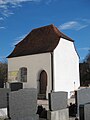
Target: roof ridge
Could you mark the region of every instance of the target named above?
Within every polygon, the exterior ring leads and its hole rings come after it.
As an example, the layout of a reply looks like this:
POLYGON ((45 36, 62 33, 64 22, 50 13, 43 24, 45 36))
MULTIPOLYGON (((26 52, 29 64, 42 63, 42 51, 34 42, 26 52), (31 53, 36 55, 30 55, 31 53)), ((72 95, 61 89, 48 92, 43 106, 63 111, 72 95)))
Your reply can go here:
POLYGON ((42 29, 40 28, 45 28, 46 26, 46 28, 50 26, 55 26, 52 24, 48 25, 47 25, 36 28, 32 29, 32 31, 31 32, 35 30, 42 29))
POLYGON ((56 34, 60 36, 60 32, 56 26, 55 27, 53 23, 52 26, 56 34))
POLYGON ((61 37, 69 40, 73 42, 75 41, 63 33, 55 26, 53 25, 55 24, 51 24, 56 34, 60 37, 61 37))

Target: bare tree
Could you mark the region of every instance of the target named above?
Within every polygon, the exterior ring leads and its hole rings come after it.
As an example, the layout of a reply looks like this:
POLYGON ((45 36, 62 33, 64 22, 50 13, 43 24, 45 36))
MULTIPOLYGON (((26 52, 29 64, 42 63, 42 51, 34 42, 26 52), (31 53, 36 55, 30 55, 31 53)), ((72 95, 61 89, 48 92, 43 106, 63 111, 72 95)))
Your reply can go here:
POLYGON ((88 54, 85 58, 83 63, 80 63, 80 82, 81 86, 89 86, 90 84, 90 49, 88 54))
POLYGON ((6 61, 2 62, 0 62, 0 87, 3 87, 4 86, 4 82, 5 84, 7 80, 7 76, 8 66, 6 61))
POLYGON ((90 49, 89 52, 84 61, 90 65, 90 49))

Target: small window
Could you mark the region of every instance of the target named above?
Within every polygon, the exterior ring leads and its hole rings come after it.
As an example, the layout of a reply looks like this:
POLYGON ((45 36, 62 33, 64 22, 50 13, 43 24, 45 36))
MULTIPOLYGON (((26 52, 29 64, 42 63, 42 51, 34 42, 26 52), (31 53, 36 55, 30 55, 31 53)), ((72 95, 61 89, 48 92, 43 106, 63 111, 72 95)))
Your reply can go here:
POLYGON ((20 69, 20 81, 23 82, 27 82, 27 68, 23 67, 21 68, 20 69))

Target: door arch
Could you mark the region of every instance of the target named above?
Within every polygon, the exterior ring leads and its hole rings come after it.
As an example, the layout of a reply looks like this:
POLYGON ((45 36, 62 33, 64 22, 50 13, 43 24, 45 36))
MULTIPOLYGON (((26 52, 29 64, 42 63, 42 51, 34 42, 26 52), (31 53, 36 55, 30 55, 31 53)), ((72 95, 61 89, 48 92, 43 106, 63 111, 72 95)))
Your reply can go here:
POLYGON ((42 98, 46 98, 46 94, 47 86, 47 74, 45 70, 42 70, 40 74, 39 83, 39 94, 40 94, 42 98))

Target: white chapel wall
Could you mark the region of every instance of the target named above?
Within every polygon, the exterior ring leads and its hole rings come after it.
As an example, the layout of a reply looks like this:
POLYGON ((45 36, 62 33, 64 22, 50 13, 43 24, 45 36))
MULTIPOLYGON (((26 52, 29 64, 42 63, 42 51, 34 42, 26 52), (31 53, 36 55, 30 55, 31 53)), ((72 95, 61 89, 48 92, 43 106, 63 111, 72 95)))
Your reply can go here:
POLYGON ((10 82, 17 81, 18 77, 15 76, 18 76, 19 69, 22 67, 26 67, 27 69, 27 82, 23 84, 24 86, 24 88, 35 87, 33 88, 38 88, 38 87, 37 83, 38 85, 39 76, 41 71, 44 70, 47 72, 48 80, 47 93, 50 92, 51 88, 51 54, 49 53, 45 53, 41 54, 31 55, 18 57, 10 58, 8 60, 8 81, 10 82))
POLYGON ((54 90, 57 91, 67 91, 69 94, 69 98, 70 96, 70 91, 74 91, 76 89, 80 86, 79 81, 79 58, 75 50, 74 43, 70 41, 66 40, 62 38, 61 37, 59 44, 55 50, 54 53, 54 90))

